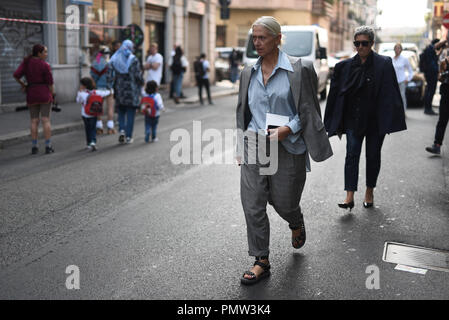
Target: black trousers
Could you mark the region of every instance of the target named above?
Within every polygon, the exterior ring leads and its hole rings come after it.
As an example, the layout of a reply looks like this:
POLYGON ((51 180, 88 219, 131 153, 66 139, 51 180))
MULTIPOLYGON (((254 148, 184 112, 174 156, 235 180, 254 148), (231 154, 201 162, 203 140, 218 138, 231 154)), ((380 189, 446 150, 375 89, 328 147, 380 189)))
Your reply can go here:
POLYGON ((198 86, 199 92, 199 99, 201 104, 203 104, 202 91, 202 90, 203 85, 206 89, 208 99, 209 103, 212 103, 210 92, 210 88, 209 79, 197 79, 198 86))
POLYGON ((432 109, 432 101, 436 90, 438 79, 438 74, 434 74, 430 73, 431 74, 426 74, 425 77, 427 84, 425 91, 424 99, 424 103, 425 111, 431 111, 432 109))
POLYGON ((86 141, 87 145, 91 144, 92 143, 96 143, 96 127, 97 117, 89 117, 91 118, 86 117, 82 117, 84 124, 86 136, 86 141))
POLYGON ((354 130, 348 129, 346 131, 347 145, 345 164, 345 191, 357 191, 359 171, 359 163, 363 140, 366 136, 366 186, 372 188, 376 187, 377 179, 380 171, 381 163, 381 150, 385 135, 381 135, 376 131, 367 132, 365 135, 360 136, 355 134, 354 130))
POLYGON ((435 138, 434 143, 441 145, 443 141, 445 133, 449 118, 449 84, 442 84, 440 87, 440 91, 441 97, 439 109, 439 119, 436 127, 435 138))

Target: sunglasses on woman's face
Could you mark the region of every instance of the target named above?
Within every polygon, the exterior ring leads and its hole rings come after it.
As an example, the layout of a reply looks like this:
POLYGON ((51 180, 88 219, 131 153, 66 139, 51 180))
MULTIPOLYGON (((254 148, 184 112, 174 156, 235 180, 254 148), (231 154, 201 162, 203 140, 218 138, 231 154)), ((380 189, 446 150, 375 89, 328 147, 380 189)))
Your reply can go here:
POLYGON ((365 47, 369 46, 370 42, 371 41, 354 41, 353 43, 355 47, 359 47, 361 44, 364 48, 365 47))

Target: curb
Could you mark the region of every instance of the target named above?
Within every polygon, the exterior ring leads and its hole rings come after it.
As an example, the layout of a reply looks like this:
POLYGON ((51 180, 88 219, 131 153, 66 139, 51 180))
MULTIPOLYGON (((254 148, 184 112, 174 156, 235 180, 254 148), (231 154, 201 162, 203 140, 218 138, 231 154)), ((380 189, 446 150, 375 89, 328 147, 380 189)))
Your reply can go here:
MULTIPOLYGON (((30 134, 29 129, 20 131, 0 136, 0 150, 10 146, 24 142, 30 141, 31 137, 30 134)), ((52 125, 52 136, 73 131, 78 130, 84 129, 84 125, 82 121, 76 121, 74 122, 57 125, 52 125)), ((221 92, 211 93, 211 97, 215 98, 237 94, 238 90, 233 89, 231 90, 224 90, 221 92)), ((189 105, 199 103, 199 97, 186 98, 181 105, 174 105, 173 104, 174 108, 180 107, 183 105, 189 105)), ((43 131, 40 127, 38 133, 39 138, 43 138, 43 131)))
MULTIPOLYGON (((6 147, 21 143, 23 142, 30 141, 31 138, 29 130, 23 130, 21 131, 1 136, 0 137, 0 149, 4 149, 6 147)), ((83 129, 85 124, 81 121, 74 122, 52 126, 52 136, 73 131, 83 129)), ((43 138, 43 129, 39 127, 38 136, 39 138, 43 138)))
MULTIPOLYGON (((231 89, 227 90, 224 90, 220 92, 212 93, 211 94, 211 98, 217 98, 231 95, 238 94, 238 89, 231 89)), ((196 97, 188 98, 183 100, 182 102, 185 104, 190 104, 199 103, 199 99, 196 95, 196 97)))
POLYGON ((20 108, 27 108, 26 103, 14 103, 12 104, 8 104, 0 105, 0 114, 6 113, 15 112, 20 108))

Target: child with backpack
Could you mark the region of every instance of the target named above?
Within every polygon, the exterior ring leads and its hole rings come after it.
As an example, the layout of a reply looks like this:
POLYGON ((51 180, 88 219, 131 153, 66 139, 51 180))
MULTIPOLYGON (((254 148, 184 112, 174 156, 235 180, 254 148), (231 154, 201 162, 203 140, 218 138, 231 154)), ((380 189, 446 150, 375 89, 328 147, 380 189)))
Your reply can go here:
POLYGON ((158 141, 157 134, 157 127, 160 115, 160 110, 164 109, 163 101, 161 95, 157 92, 158 86, 156 82, 153 80, 147 82, 145 90, 141 102, 141 110, 145 117, 145 142, 150 143, 150 133, 151 135, 151 142, 155 142, 158 141))
POLYGON ((82 118, 84 122, 86 137, 87 149, 91 151, 97 151, 96 140, 96 125, 98 116, 102 115, 103 111, 103 98, 111 94, 109 90, 95 90, 95 84, 93 80, 89 77, 85 77, 80 80, 80 88, 77 95, 76 102, 82 104, 81 111, 82 118))

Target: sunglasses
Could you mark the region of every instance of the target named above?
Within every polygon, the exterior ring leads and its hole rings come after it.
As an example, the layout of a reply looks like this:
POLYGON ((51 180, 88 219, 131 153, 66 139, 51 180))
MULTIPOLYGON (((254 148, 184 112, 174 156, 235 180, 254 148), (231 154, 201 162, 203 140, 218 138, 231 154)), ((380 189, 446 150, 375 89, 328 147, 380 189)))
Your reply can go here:
POLYGON ((364 47, 368 47, 371 42, 369 41, 354 41, 353 43, 355 47, 359 47, 361 45, 364 47))

